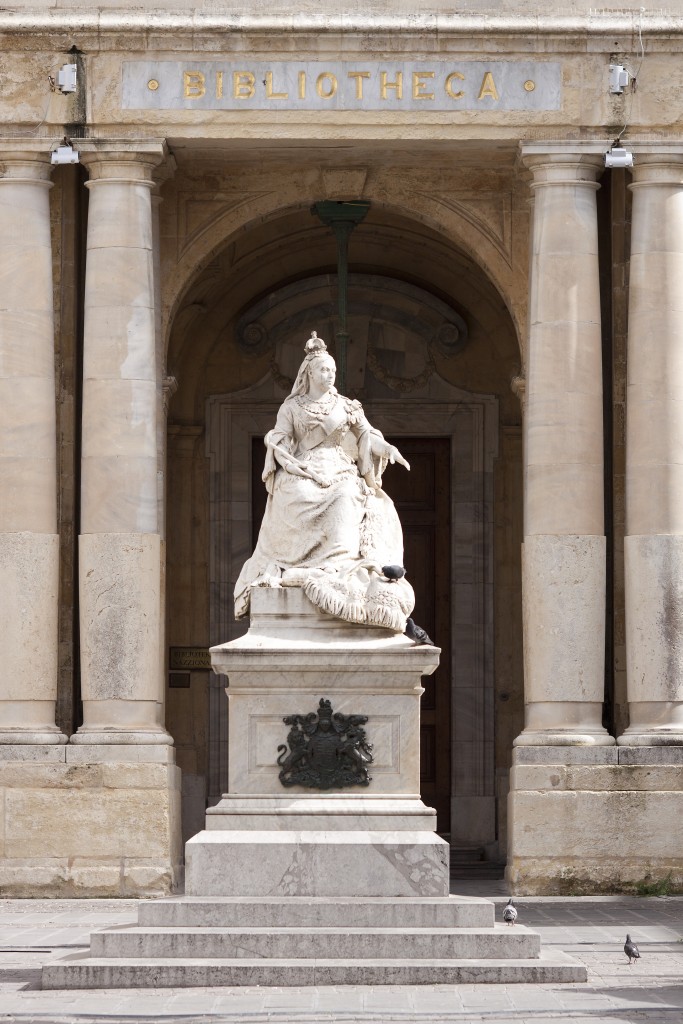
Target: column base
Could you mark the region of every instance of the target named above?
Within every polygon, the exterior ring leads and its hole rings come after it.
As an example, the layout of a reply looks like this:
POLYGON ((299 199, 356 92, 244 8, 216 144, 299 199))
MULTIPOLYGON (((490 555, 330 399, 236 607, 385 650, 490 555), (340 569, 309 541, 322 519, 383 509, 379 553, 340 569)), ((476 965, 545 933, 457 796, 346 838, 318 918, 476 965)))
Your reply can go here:
POLYGON ((558 702, 536 702, 526 706, 526 724, 524 730, 513 742, 513 746, 562 746, 585 745, 614 746, 615 740, 601 724, 602 704, 595 702, 558 702))
POLYGON ((55 724, 55 700, 1 700, 0 705, 0 744, 24 744, 28 745, 63 744, 67 743, 67 738, 55 724))
POLYGON ((152 732, 144 731, 92 730, 79 731, 70 737, 69 742, 75 744, 142 745, 146 744, 173 745, 173 737, 165 731, 152 732))
POLYGON ((84 723, 71 738, 70 742, 80 744, 173 744, 173 739, 160 722, 163 711, 161 704, 155 701, 110 699, 83 701, 84 723))
POLYGON ((683 702, 677 701, 668 702, 662 701, 645 701, 629 703, 630 724, 617 741, 620 746, 676 746, 683 745, 683 702))
POLYGON ((62 745, 67 743, 67 736, 61 732, 55 727, 54 729, 36 730, 0 730, 0 744, 5 745, 62 745))

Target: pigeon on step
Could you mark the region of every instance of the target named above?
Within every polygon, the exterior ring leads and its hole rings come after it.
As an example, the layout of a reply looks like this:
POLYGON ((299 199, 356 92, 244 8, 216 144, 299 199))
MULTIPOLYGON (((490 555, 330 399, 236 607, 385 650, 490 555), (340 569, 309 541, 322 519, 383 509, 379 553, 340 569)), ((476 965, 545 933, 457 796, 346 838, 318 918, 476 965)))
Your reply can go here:
POLYGON ((514 905, 512 897, 510 898, 503 911, 503 920, 510 925, 514 925, 516 921, 518 914, 517 910, 514 905))
POLYGON ((624 952, 627 956, 629 965, 636 960, 640 958, 640 954, 637 945, 631 941, 630 935, 627 933, 624 948, 624 952))
POLYGON ((409 639, 413 640, 416 645, 429 645, 434 646, 434 643, 423 628, 416 624, 412 618, 408 617, 406 623, 405 634, 409 639))

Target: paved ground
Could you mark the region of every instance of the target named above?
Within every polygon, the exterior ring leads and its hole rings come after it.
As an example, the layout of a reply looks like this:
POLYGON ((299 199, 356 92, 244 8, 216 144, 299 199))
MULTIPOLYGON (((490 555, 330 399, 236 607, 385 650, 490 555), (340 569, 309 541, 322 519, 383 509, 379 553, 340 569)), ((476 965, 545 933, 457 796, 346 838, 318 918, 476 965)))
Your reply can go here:
MULTIPOLYGON (((519 898, 520 922, 540 931, 544 947, 563 949, 588 965, 589 982, 581 985, 516 985, 289 989, 178 989, 172 990, 43 992, 39 989, 41 964, 87 946, 89 931, 110 925, 134 922, 136 901, 0 901, 0 1023, 75 1024, 213 1024, 236 1022, 243 1024, 292 1024, 376 1022, 383 1024, 442 1022, 457 1024, 549 1024, 560 1020, 576 1024, 683 1024, 683 898, 598 897, 594 898, 519 898), (639 945, 642 959, 629 968, 622 950, 626 930, 639 945)), ((503 882, 458 882, 459 893, 491 897, 497 905, 497 920, 506 900, 503 882)))

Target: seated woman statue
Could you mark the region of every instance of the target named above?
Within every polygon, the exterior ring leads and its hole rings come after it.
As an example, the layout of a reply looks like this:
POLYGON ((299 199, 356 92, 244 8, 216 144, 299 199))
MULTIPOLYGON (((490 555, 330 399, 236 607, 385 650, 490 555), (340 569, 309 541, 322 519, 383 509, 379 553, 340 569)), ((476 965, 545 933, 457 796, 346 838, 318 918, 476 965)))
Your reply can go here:
POLYGON ((323 341, 314 332, 304 348, 306 353, 290 395, 280 407, 275 427, 265 436, 266 456, 263 477, 269 496, 255 551, 243 568, 235 589, 235 612, 237 619, 248 615, 251 588, 261 586, 300 586, 315 606, 340 619, 402 632, 415 602, 411 584, 397 570, 385 575, 382 567, 402 565, 403 545, 401 526, 393 503, 382 489, 382 474, 388 462, 397 462, 409 469, 407 461, 366 419, 360 402, 339 395, 334 386, 336 366, 323 341))

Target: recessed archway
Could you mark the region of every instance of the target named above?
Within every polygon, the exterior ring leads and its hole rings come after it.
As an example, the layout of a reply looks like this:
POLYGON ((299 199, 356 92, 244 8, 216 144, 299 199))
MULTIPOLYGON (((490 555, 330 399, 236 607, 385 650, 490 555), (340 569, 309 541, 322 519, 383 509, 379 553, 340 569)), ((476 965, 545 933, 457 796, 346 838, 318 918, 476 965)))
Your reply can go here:
MULTIPOLYGON (((517 531, 521 505, 519 408, 508 383, 521 364, 517 336, 505 302, 477 262, 426 223, 379 204, 353 233, 349 253, 351 280, 351 327, 359 344, 353 390, 388 435, 446 438, 451 452, 448 509, 452 549, 449 595, 454 657, 449 670, 453 712, 449 780, 455 841, 489 847, 495 857, 497 805, 501 806, 500 772, 494 737, 495 659, 501 659, 510 670, 504 678, 505 706, 519 721, 501 731, 504 738, 521 723, 522 683, 520 646, 517 636, 519 595, 517 531), (430 333, 406 326, 411 317, 447 322, 451 321, 466 325, 463 345, 438 345, 430 333), (400 309, 405 321, 389 316, 381 344, 367 345, 367 296, 376 289, 376 307, 400 309), (497 598, 492 583, 499 574, 504 583, 497 598), (402 329, 401 344, 390 349, 402 329), (430 360, 430 373, 419 371, 430 360), (501 512, 508 521, 497 527, 501 512)), ((252 439, 268 430, 298 356, 291 354, 319 324, 306 321, 334 306, 336 253, 333 235, 303 207, 260 221, 226 239, 223 248, 194 275, 180 302, 170 331, 167 368, 181 383, 169 410, 169 458, 168 637, 170 645, 207 645, 228 639, 233 630, 229 613, 236 563, 248 555, 252 535, 253 493, 252 439), (245 325, 270 316, 264 335, 245 337, 245 325)), ((225 711, 222 681, 192 680, 190 691, 170 690, 168 727, 174 735, 196 807, 190 832, 203 812, 202 798, 217 799, 226 783, 225 711)), ((327 316, 327 330, 334 332, 334 312, 327 316)))

